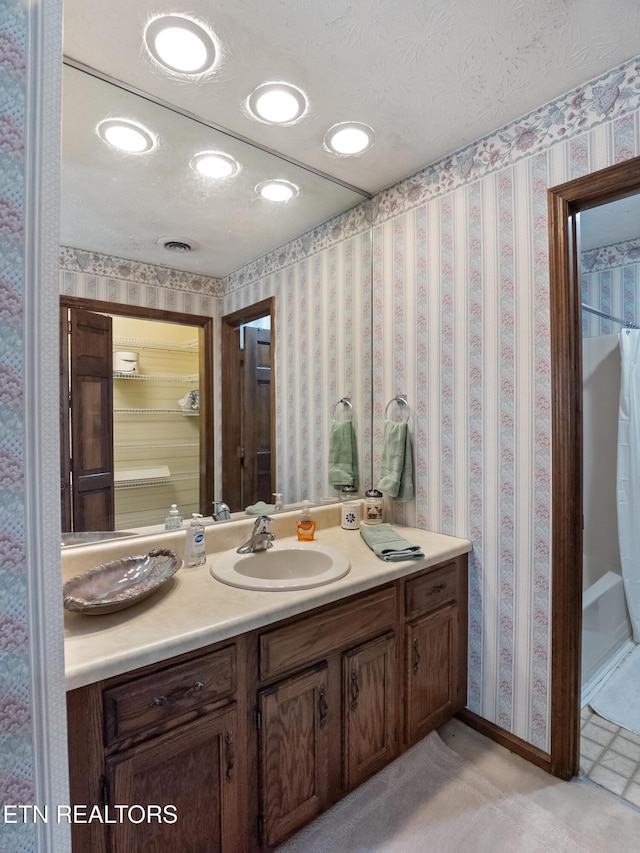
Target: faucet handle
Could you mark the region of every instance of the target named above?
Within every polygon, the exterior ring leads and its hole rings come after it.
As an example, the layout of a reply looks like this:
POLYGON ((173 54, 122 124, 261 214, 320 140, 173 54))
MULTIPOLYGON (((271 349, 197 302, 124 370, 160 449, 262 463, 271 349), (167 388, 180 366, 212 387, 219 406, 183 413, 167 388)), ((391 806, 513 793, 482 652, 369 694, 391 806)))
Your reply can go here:
POLYGON ((255 532, 260 533, 265 533, 269 532, 269 526, 273 519, 269 516, 265 515, 260 515, 256 520, 254 524, 254 528, 255 532))
POLYGON ((221 501, 213 501, 212 508, 212 516, 214 521, 226 520, 230 520, 230 508, 225 502, 221 501))

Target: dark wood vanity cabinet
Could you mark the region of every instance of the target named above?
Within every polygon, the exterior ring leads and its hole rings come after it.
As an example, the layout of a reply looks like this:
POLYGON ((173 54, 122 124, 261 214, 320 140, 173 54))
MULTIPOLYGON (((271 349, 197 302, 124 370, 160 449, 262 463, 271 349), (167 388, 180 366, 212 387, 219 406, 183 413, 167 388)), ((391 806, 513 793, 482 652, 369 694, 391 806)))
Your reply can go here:
POLYGON ((463 708, 466 702, 467 587, 466 572, 461 569, 460 558, 408 579, 405 583, 405 675, 403 694, 405 711, 405 744, 412 745, 463 708))
POLYGON ((389 586, 302 616, 270 631, 258 632, 258 681, 265 685, 257 691, 258 772, 258 843, 267 848, 277 845, 390 761, 398 752, 396 671, 397 667, 396 619, 397 613, 397 588, 389 586))
POLYGON ((138 853, 144 851, 188 850, 192 853, 237 853, 248 848, 245 804, 246 762, 242 757, 246 736, 244 646, 241 640, 132 673, 68 693, 69 748, 71 801, 89 814, 95 805, 104 819, 72 824, 73 849, 79 853, 138 853))
POLYGON ((271 850, 466 704, 467 555, 194 653, 68 693, 70 771, 72 803, 114 808, 118 805, 155 806, 151 820, 77 824, 72 827, 74 853, 133 853, 142 850, 181 850, 232 853, 271 850), (155 810, 174 805, 177 821, 158 820, 155 810))

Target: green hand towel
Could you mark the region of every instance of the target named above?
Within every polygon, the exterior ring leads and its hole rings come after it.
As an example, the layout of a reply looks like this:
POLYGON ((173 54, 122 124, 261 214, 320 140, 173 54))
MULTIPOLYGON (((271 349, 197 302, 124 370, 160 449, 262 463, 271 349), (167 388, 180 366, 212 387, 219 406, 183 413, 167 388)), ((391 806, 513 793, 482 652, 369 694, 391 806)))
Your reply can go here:
POLYGON ((246 507, 245 513, 252 516, 265 515, 275 512, 275 504, 268 504, 263 501, 258 501, 256 504, 246 507))
POLYGON ((395 531, 389 523, 374 525, 361 525, 360 532, 362 537, 368 545, 381 560, 392 562, 424 558, 424 554, 421 550, 420 546, 412 545, 395 531))
POLYGON ((406 422, 386 421, 384 425, 380 478, 377 489, 398 501, 407 501, 412 500, 414 496, 412 443, 406 422))
POLYGON ((352 486, 357 489, 359 485, 358 460, 356 438, 352 421, 333 422, 330 436, 329 455, 329 483, 336 488, 344 486, 352 486))

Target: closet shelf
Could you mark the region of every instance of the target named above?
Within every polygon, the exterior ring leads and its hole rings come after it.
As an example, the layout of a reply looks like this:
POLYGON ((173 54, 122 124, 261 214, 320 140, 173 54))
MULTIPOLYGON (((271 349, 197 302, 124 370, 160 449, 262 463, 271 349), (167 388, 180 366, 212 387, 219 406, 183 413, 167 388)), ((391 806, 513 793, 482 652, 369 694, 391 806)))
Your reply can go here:
POLYGON ((144 415, 167 414, 176 414, 192 416, 195 415, 199 415, 199 410, 184 410, 180 408, 114 408, 114 414, 140 414, 144 415))
POLYGON ((113 379, 145 381, 154 381, 172 383, 199 383, 199 374, 179 375, 168 375, 136 374, 118 371, 113 371, 113 379))
POLYGON ((134 452, 139 453, 142 451, 154 452, 159 449, 193 449, 199 447, 199 442, 167 442, 163 443, 114 443, 114 450, 125 452, 134 452))
POLYGON ((170 351, 191 352, 197 352, 199 347, 198 338, 181 344, 156 341, 152 340, 124 337, 114 337, 112 343, 114 348, 119 348, 123 347, 136 349, 141 348, 170 351))
POLYGON ((114 483, 115 489, 119 491, 125 489, 151 487, 165 487, 180 482, 187 482, 197 480, 199 476, 196 472, 193 474, 172 475, 169 479, 164 477, 153 479, 143 478, 135 480, 128 480, 114 483))

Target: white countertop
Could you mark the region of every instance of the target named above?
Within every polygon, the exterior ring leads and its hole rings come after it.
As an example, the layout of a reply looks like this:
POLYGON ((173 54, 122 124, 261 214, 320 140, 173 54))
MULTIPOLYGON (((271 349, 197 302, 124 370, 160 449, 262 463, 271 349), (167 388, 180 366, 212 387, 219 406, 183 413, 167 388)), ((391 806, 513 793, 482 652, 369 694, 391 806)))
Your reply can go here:
MULTIPOLYGON (((184 567, 157 591, 139 603, 116 613, 91 616, 65 611, 65 670, 67 691, 212 644, 380 585, 470 551, 471 541, 422 530, 394 525, 399 533, 413 544, 421 545, 425 559, 388 563, 376 557, 357 531, 345 530, 338 526, 322 527, 316 531, 315 541, 320 545, 338 548, 346 554, 352 568, 344 578, 324 586, 303 590, 277 592, 245 590, 225 585, 212 577, 209 570, 211 562, 221 550, 238 547, 246 538, 247 524, 231 523, 207 529, 207 564, 194 568, 184 567)), ((174 548, 181 556, 184 531, 161 537, 118 540, 63 550, 63 576, 70 577, 89 567, 128 555, 143 553, 154 547, 174 548)), ((272 526, 281 541, 305 545, 291 535, 296 513, 284 513, 272 526)), ((334 509, 326 515, 324 522, 336 524, 339 511, 334 509)))

